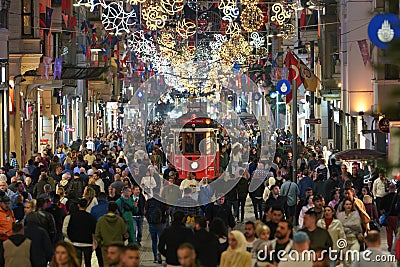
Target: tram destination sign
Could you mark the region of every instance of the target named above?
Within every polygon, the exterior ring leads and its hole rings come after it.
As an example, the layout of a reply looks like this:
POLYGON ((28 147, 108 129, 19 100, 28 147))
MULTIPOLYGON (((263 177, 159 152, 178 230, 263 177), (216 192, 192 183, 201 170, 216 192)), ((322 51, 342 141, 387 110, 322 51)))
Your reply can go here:
POLYGON ((321 119, 313 118, 315 119, 306 119, 305 122, 307 124, 321 124, 321 119))

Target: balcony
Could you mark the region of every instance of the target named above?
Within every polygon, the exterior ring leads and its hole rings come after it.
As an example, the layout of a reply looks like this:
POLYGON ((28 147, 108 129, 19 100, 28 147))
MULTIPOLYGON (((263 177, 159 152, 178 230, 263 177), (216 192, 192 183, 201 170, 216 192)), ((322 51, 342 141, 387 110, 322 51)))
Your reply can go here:
POLYGON ((40 54, 42 53, 41 44, 41 40, 39 39, 12 39, 14 40, 9 40, 9 53, 12 54, 40 54))

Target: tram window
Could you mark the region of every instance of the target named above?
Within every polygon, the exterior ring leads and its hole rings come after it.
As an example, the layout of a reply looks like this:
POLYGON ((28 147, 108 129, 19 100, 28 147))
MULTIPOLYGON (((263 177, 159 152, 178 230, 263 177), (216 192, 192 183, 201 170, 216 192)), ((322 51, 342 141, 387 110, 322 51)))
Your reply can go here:
POLYGON ((200 148, 199 150, 200 142, 206 137, 206 133, 181 133, 180 136, 182 139, 181 146, 181 151, 186 154, 200 154, 200 148))

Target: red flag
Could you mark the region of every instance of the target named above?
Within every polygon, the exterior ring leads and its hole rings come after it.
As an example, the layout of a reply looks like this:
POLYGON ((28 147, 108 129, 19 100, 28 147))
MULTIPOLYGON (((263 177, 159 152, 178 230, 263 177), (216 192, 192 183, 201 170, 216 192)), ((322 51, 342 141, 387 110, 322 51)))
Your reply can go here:
POLYGON ((71 13, 71 0, 62 0, 62 12, 64 11, 68 11, 66 12, 71 13))
POLYGON ((306 9, 303 9, 300 17, 300 29, 303 30, 303 29, 306 25, 306 9))
MULTIPOLYGON (((303 83, 303 79, 300 72, 300 63, 294 56, 291 51, 288 51, 286 55, 285 64, 288 70, 288 79, 291 84, 293 84, 293 80, 296 80, 296 89, 302 85, 303 83)), ((286 103, 289 103, 292 99, 292 91, 290 91, 290 93, 286 95, 286 103)))

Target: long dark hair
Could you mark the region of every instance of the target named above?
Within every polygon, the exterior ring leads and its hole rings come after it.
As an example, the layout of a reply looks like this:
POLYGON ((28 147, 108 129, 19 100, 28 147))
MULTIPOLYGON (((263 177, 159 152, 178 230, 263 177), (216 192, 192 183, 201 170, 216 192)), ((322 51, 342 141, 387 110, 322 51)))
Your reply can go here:
POLYGON ((218 218, 213 219, 209 226, 209 230, 210 232, 215 234, 218 237, 227 237, 228 235, 228 229, 224 221, 221 219, 217 217, 218 218))

